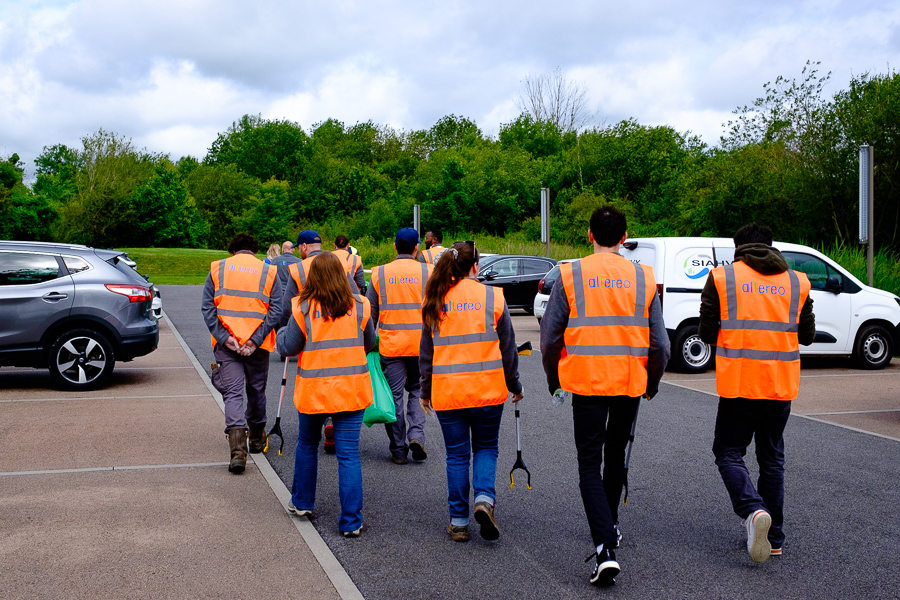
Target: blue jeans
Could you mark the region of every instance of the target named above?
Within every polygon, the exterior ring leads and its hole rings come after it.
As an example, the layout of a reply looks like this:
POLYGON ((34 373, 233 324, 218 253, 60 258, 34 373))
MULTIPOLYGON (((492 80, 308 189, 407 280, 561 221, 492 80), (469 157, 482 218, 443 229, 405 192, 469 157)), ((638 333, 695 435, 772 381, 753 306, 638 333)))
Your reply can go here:
POLYGON ((299 426, 292 491, 292 502, 296 508, 304 510, 314 510, 315 504, 318 458, 318 448, 324 422, 330 415, 333 424, 339 481, 339 493, 341 508, 338 528, 342 531, 354 531, 362 526, 362 515, 363 501, 361 463, 359 453, 360 431, 364 410, 326 414, 309 414, 299 413, 299 426))
POLYGON ((770 513, 773 522, 768 534, 768 539, 774 548, 781 548, 786 537, 783 532, 784 476, 784 446, 783 433, 790 414, 791 401, 735 398, 720 398, 716 422, 713 449, 719 471, 731 499, 734 511, 743 520, 760 508, 770 513), (754 487, 744 460, 747 448, 754 438, 759 471, 758 486, 754 487))
POLYGON ((472 479, 476 500, 489 498, 492 505, 496 497, 495 480, 498 452, 498 438, 504 404, 492 406, 442 411, 436 411, 442 429, 447 455, 448 503, 451 520, 469 520, 469 465, 471 460, 473 468, 472 479))

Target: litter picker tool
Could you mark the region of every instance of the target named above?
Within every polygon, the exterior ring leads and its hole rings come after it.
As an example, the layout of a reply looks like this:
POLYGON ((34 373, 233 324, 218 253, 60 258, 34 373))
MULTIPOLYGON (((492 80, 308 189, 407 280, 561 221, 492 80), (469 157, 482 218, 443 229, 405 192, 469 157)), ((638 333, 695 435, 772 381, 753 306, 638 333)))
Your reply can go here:
MULTIPOLYGON (((514 488, 514 472, 517 470, 523 470, 527 476, 526 484, 528 489, 531 489, 530 481, 531 475, 529 470, 522 459, 521 436, 520 431, 520 411, 518 402, 515 402, 515 409, 516 436, 517 444, 517 458, 510 472, 511 489, 514 488)), ((517 347, 518 354, 527 356, 531 354, 532 348, 531 342, 527 342, 517 347)))
MULTIPOLYGON (((287 378, 288 366, 290 362, 290 357, 286 357, 285 362, 283 376, 281 384, 281 389, 279 403, 277 411, 275 424, 267 435, 266 442, 263 452, 267 453, 269 446, 269 437, 276 434, 280 439, 280 446, 278 452, 279 457, 283 454, 283 446, 284 442, 283 435, 280 425, 281 412, 285 393, 287 378)), ((299 356, 298 358, 298 367, 299 365, 299 356)))
POLYGON ((628 473, 632 449, 635 438, 637 418, 640 405, 641 398, 639 398, 628 441, 625 459, 623 480, 624 486, 624 490, 623 505, 627 505, 628 495, 628 473))

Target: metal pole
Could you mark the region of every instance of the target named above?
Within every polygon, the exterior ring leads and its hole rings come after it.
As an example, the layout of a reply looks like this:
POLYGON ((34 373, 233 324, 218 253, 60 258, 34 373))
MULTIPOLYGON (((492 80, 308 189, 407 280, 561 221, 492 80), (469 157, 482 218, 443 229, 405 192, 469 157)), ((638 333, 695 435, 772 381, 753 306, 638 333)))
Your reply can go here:
POLYGON ((859 231, 860 243, 867 244, 867 277, 869 286, 874 286, 874 274, 873 270, 874 256, 874 150, 872 145, 861 145, 859 156, 860 167, 859 200, 859 231))
POLYGON ((550 258, 550 227, 549 223, 550 217, 550 192, 549 188, 541 188, 541 241, 546 244, 546 256, 550 258))
POLYGON ((420 208, 418 204, 414 204, 413 209, 413 222, 414 220, 413 226, 416 231, 421 235, 420 226, 420 208))

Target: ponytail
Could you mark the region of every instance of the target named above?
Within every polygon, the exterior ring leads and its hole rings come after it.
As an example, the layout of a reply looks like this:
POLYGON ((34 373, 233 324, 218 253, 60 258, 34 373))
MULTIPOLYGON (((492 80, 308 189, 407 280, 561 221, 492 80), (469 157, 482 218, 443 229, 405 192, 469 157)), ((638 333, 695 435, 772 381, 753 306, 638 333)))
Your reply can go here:
POLYGON ((444 299, 449 291, 463 279, 467 278, 471 267, 479 263, 479 254, 473 242, 456 242, 442 253, 426 283, 425 298, 422 307, 423 323, 434 330, 443 318, 446 312, 444 299))

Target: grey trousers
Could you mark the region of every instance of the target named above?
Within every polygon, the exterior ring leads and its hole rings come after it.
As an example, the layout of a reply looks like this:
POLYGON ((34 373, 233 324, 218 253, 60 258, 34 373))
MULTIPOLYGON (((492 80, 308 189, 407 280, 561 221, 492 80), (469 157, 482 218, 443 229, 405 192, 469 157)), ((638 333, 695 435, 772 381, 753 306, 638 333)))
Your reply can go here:
POLYGON ((390 450, 392 455, 399 458, 406 458, 409 451, 408 440, 418 440, 424 444, 425 440, 424 432, 425 416, 419 401, 420 391, 418 357, 389 357, 381 356, 381 363, 386 379, 392 391, 395 405, 397 421, 385 425, 390 442, 390 450), (408 400, 404 409, 404 388, 409 394, 408 400))
POLYGON ((243 429, 248 427, 248 423, 265 425, 266 421, 266 388, 269 366, 269 351, 261 349, 246 357, 226 348, 221 343, 214 346, 214 358, 220 363, 217 389, 222 393, 225 409, 226 432, 231 429, 243 429), (244 410, 244 393, 246 389, 247 406, 244 410))

